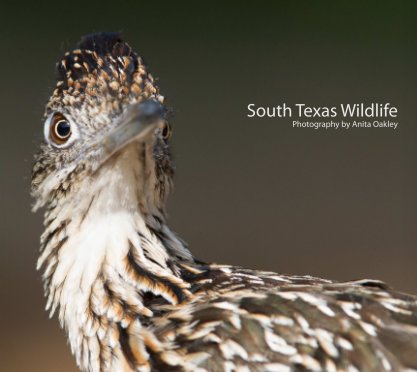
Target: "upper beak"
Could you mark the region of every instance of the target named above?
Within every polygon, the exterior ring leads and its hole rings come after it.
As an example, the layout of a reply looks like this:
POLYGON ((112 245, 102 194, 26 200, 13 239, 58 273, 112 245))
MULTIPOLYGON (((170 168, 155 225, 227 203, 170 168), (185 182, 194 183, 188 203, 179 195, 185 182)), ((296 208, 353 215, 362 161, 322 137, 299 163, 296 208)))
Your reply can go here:
POLYGON ((159 127, 162 128, 166 122, 166 109, 161 103, 155 100, 148 100, 137 104, 130 106, 114 129, 103 138, 101 142, 101 146, 104 160, 108 158, 116 152, 131 142, 147 136, 159 127))

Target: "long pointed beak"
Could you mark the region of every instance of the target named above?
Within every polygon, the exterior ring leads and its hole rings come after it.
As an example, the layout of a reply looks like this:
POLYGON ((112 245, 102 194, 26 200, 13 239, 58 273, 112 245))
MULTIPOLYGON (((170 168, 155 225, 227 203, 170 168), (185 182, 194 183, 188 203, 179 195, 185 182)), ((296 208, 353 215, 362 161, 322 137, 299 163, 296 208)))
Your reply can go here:
POLYGON ((128 109, 114 129, 101 140, 101 146, 105 160, 113 154, 130 143, 141 138, 144 138, 159 127, 162 128, 166 122, 166 109, 161 103, 155 100, 150 100, 133 105, 128 109))

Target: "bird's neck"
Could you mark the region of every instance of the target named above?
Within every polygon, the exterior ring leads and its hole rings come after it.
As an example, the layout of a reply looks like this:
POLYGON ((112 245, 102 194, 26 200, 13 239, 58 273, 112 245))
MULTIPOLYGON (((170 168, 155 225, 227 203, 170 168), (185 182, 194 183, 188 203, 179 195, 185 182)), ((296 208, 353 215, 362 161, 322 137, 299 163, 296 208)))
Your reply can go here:
POLYGON ((44 268, 43 279, 48 300, 47 307, 52 313, 58 308, 60 324, 67 330, 71 346, 79 365, 85 370, 114 369, 115 365, 102 366, 103 361, 110 360, 103 357, 102 352, 120 354, 117 359, 121 364, 124 359, 119 340, 130 327, 141 327, 142 320, 152 318, 152 309, 147 306, 147 299, 159 297, 163 301, 173 304, 181 302, 189 295, 187 283, 181 278, 181 265, 193 263, 193 258, 185 246, 165 224, 163 212, 157 208, 149 208, 149 195, 137 185, 138 174, 145 170, 132 168, 130 159, 126 157, 126 163, 119 159, 117 168, 102 169, 93 182, 85 180, 77 190, 71 190, 71 196, 64 198, 48 210, 45 216, 46 229, 42 237, 42 248, 38 266, 44 268))

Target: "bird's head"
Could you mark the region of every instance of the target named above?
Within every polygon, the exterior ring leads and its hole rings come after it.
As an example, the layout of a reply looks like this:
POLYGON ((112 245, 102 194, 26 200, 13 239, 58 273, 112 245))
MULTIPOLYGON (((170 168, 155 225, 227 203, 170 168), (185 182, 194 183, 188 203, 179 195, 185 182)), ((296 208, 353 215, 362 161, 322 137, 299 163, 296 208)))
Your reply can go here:
POLYGON ((130 174, 135 180, 126 179, 126 185, 136 185, 136 190, 126 190, 126 195, 140 192, 143 198, 138 203, 148 203, 157 209, 163 209, 164 201, 169 188, 173 171, 169 148, 169 140, 171 129, 167 121, 164 100, 142 61, 120 37, 119 33, 100 33, 84 37, 80 42, 77 49, 67 53, 57 64, 58 79, 56 87, 47 105, 44 120, 44 141, 36 158, 32 178, 32 192, 36 200, 35 209, 45 205, 54 205, 61 200, 74 199, 77 194, 80 199, 86 193, 100 192, 113 177, 124 178, 130 174))

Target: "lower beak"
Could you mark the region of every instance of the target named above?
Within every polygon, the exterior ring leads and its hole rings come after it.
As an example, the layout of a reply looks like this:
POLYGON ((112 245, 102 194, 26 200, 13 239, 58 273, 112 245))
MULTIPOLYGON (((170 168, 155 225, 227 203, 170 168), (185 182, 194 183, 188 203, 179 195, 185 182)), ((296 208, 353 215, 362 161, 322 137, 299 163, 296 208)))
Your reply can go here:
POLYGON ((130 143, 139 139, 145 138, 152 133, 158 128, 162 128, 166 123, 166 109, 161 103, 155 100, 148 100, 137 104, 130 106, 119 122, 112 131, 105 136, 101 141, 101 145, 104 157, 106 159, 130 143))

